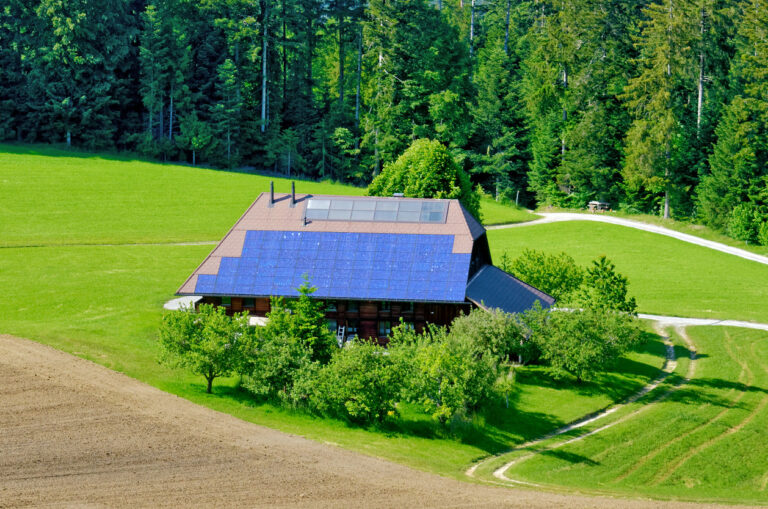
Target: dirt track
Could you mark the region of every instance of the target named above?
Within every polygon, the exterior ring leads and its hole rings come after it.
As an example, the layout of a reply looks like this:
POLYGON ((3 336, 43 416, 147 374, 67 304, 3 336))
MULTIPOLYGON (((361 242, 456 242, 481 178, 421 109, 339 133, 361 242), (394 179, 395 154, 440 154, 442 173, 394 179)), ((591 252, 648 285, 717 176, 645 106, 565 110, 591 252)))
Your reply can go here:
POLYGON ((629 507, 691 507, 686 504, 579 497, 467 484, 257 426, 199 406, 92 363, 27 340, 0 335, 0 506, 192 506, 421 507, 629 507))

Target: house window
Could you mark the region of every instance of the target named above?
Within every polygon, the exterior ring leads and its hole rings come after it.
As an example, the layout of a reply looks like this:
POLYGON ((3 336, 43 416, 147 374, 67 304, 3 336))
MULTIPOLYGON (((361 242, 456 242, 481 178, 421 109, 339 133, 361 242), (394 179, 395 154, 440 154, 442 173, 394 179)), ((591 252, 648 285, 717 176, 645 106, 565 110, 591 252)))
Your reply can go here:
POLYGON ((380 310, 383 311, 390 311, 391 309, 391 307, 390 302, 386 301, 382 301, 380 304, 380 310))
POLYGON ((353 313, 359 312, 359 303, 356 301, 348 301, 347 306, 347 312, 355 312, 353 313))
POLYGON ((222 297, 221 301, 221 305, 225 307, 230 307, 231 305, 231 297, 222 297))
POLYGON ((337 311, 336 301, 327 301, 326 304, 326 311, 333 312, 337 311))
POLYGON ((414 312, 415 306, 414 302, 407 302, 403 307, 403 311, 408 312, 414 312))
POLYGON ((389 336, 391 332, 391 322, 389 321, 380 321, 379 324, 379 331, 378 335, 381 336, 389 336))
POLYGON ((246 308, 253 308, 255 305, 255 300, 252 298, 245 298, 243 301, 243 307, 246 308))
POLYGON ((357 320, 348 320, 346 323, 346 328, 345 332, 346 340, 350 341, 358 337, 358 332, 359 324, 357 320))
POLYGON ((328 327, 330 331, 335 335, 338 331, 338 324, 337 320, 333 319, 329 319, 327 323, 328 323, 328 327))

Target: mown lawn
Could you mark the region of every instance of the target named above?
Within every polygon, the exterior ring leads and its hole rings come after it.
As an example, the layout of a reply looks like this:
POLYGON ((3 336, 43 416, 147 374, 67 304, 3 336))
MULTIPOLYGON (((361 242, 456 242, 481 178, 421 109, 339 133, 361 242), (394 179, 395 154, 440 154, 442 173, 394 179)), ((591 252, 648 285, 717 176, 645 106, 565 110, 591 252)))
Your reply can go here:
MULTIPOLYGON (((189 245, 94 245, 103 243, 132 244, 211 240, 221 237, 257 194, 268 187, 268 177, 94 157, 82 158, 45 149, 41 155, 30 154, 28 149, 9 148, 0 158, 0 243, 0 286, 4 292, 0 331, 36 340, 115 369, 164 390, 243 419, 458 478, 473 461, 549 431, 569 421, 606 406, 638 389, 656 374, 662 363, 663 348, 658 339, 651 337, 644 348, 627 356, 615 370, 582 387, 552 382, 539 368, 521 368, 509 410, 498 400, 472 422, 458 423, 446 430, 434 424, 415 407, 403 406, 402 417, 377 430, 355 428, 338 421, 314 417, 274 405, 256 403, 236 389, 237 379, 217 380, 213 395, 206 395, 202 379, 158 365, 155 335, 163 313, 162 306, 210 250, 211 246, 189 245)), ((333 193, 360 191, 331 184, 301 183, 299 189, 333 193)), ((277 190, 288 190, 287 181, 276 181, 277 190)))
POLYGON ((615 225, 585 221, 544 224, 489 231, 489 242, 494 260, 498 261, 504 251, 513 259, 526 248, 537 249, 552 253, 566 252, 581 264, 587 264, 600 255, 605 255, 615 263, 618 271, 628 277, 630 293, 636 296, 640 312, 657 314, 706 318, 740 319, 768 323, 768 266, 660 235, 615 225))
POLYGON ((531 221, 541 217, 523 208, 508 204, 496 202, 492 199, 485 197, 481 199, 481 211, 483 215, 483 223, 487 225, 507 224, 531 221))
MULTIPOLYGON (((36 146, 0 145, 0 246, 216 241, 221 238, 261 192, 268 192, 270 181, 274 181, 276 192, 290 192, 291 179, 134 160, 121 156, 100 156, 36 146)), ((535 217, 524 210, 485 199, 482 203, 482 214, 489 223, 507 223, 525 221, 535 217)), ((331 182, 296 181, 297 193, 363 195, 365 189, 331 182)))
MULTIPOLYGON (((601 213, 603 214, 656 225, 683 233, 731 246, 736 247, 762 255, 768 255, 768 246, 761 246, 734 239, 721 232, 700 224, 697 224, 686 220, 666 219, 657 215, 643 214, 629 214, 624 212, 614 211, 601 213)), ((590 213, 582 209, 541 208, 538 212, 565 212, 589 214, 590 213)))
POLYGON ((635 417, 582 440, 546 452, 516 464, 507 473, 509 478, 597 492, 622 492, 627 494, 731 502, 768 503, 768 458, 765 447, 768 425, 768 333, 750 330, 708 327, 687 329, 698 353, 694 376, 663 399, 649 405, 635 417))

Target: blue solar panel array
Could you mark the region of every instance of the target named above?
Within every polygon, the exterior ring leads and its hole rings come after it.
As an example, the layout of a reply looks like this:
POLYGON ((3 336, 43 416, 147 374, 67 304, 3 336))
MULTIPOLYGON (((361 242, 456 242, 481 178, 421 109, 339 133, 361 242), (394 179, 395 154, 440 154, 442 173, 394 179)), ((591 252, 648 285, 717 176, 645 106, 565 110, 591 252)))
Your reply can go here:
POLYGON ((313 295, 322 298, 455 302, 464 302, 470 259, 470 254, 453 254, 453 235, 431 235, 274 231, 247 231, 241 257, 222 257, 218 275, 199 275, 195 293, 206 295, 263 296, 299 296, 297 289, 303 282, 303 274, 307 274, 317 290, 313 295))

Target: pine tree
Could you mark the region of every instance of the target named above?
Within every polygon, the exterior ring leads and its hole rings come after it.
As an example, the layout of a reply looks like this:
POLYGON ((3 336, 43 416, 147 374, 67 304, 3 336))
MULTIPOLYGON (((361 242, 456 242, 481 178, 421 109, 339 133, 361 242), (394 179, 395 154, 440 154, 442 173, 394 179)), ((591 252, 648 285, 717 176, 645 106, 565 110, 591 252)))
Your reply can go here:
POLYGON ((738 52, 733 62, 730 78, 735 95, 728 106, 716 131, 717 142, 709 159, 710 173, 702 177, 698 190, 699 216, 705 223, 718 228, 725 228, 732 209, 744 201, 764 209, 768 204, 764 198, 765 180, 768 169, 768 79, 768 6, 758 0, 750 0, 744 6, 744 18, 739 30, 738 52))
POLYGON ((115 90, 118 84, 116 70, 130 54, 130 46, 135 34, 134 27, 129 22, 127 4, 120 0, 106 0, 98 5, 87 0, 41 0, 35 9, 36 19, 33 24, 37 32, 37 48, 26 55, 30 60, 27 81, 29 88, 29 107, 37 113, 35 118, 41 133, 50 141, 65 141, 68 147, 74 142, 91 148, 112 146, 116 140, 119 109, 115 101, 115 90))
POLYGON ((473 141, 477 151, 472 172, 488 190, 511 193, 523 189, 526 185, 525 173, 527 169, 527 150, 524 121, 520 112, 517 86, 511 69, 514 61, 504 52, 502 39, 498 39, 478 52, 478 68, 473 82, 477 91, 476 102, 473 108, 473 141))
POLYGON ((211 119, 213 132, 217 143, 220 148, 219 157, 228 166, 234 166, 239 162, 240 156, 239 136, 240 130, 240 116, 242 105, 241 97, 239 92, 240 86, 236 69, 234 63, 231 59, 226 59, 218 68, 218 80, 216 88, 218 100, 211 110, 211 119))
POLYGON ((645 9, 648 19, 644 24, 638 43, 640 54, 638 75, 632 78, 626 88, 626 99, 634 120, 626 137, 626 164, 623 173, 628 192, 635 193, 646 191, 653 197, 663 194, 663 217, 670 217, 670 199, 676 177, 674 163, 683 133, 682 122, 685 111, 685 96, 681 92, 682 84, 690 84, 693 36, 695 25, 691 21, 696 19, 687 0, 664 0, 645 9))
POLYGON ((441 137, 451 144, 460 143, 468 131, 467 126, 468 112, 456 113, 466 107, 469 90, 469 82, 466 47, 457 37, 456 30, 447 23, 442 14, 431 7, 423 0, 399 0, 393 2, 374 0, 369 5, 369 21, 364 28, 369 47, 366 58, 371 69, 368 84, 370 111, 364 120, 363 147, 374 151, 373 174, 378 173, 382 163, 391 161, 407 147, 409 140, 415 137, 441 137), (450 130, 439 126, 451 117, 450 130))

